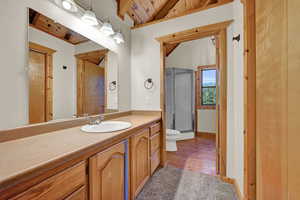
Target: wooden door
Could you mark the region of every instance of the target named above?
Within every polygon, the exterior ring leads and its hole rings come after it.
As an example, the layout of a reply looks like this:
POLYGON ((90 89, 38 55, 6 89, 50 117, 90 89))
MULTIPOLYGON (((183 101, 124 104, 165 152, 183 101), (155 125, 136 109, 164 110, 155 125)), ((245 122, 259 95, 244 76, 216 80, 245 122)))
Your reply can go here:
POLYGON ((299 38, 300 24, 300 14, 299 10, 300 6, 300 0, 289 0, 287 5, 288 15, 288 56, 288 97, 288 134, 287 138, 288 150, 287 148, 288 156, 288 172, 287 176, 288 180, 288 194, 289 200, 293 200, 300 199, 300 154, 299 156, 300 148, 299 144, 300 140, 300 125, 299 121, 300 117, 300 107, 299 103, 300 97, 300 86, 299 82, 300 72, 300 42, 299 38))
POLYGON ((46 87, 46 58, 45 54, 37 52, 38 51, 29 50, 29 122, 30 124, 35 123, 41 123, 46 121, 46 102, 45 104, 46 99, 46 95, 45 91, 46 87))
POLYGON ((116 145, 105 151, 101 152, 94 156, 90 158, 89 164, 90 164, 89 172, 90 178, 90 200, 123 200, 125 194, 124 189, 125 167, 125 146, 122 142, 121 144, 116 145))
POLYGON ((88 61, 84 61, 84 97, 83 104, 84 112, 82 113, 86 113, 91 115, 104 113, 105 105, 105 71, 103 67, 100 67, 88 61))
POLYGON ((131 138, 131 149, 132 147, 131 164, 132 181, 131 184, 132 190, 131 195, 133 200, 141 190, 148 179, 149 179, 150 175, 150 147, 149 136, 150 132, 149 129, 145 129, 139 133, 131 138))
POLYGON ((255 7, 256 15, 256 114, 257 160, 257 200, 271 199, 278 200, 296 200, 300 199, 300 158, 299 154, 300 110, 299 102, 300 96, 300 86, 299 82, 300 72, 300 42, 298 37, 300 29, 299 12, 300 0, 269 0, 265 1, 256 1, 255 7))

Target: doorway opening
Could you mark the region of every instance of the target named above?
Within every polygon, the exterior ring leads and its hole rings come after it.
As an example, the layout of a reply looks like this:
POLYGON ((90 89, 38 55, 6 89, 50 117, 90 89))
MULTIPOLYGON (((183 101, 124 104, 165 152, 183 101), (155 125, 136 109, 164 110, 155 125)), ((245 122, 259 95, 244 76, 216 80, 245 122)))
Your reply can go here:
MULTIPOLYGON (((205 144, 211 147, 212 158, 215 158, 214 166, 208 173, 222 176, 226 176, 226 151, 227 135, 226 131, 227 119, 227 63, 226 28, 230 25, 232 21, 226 21, 219 23, 200 27, 164 36, 156 39, 160 42, 161 48, 161 105, 163 121, 163 144, 162 165, 166 165, 170 159, 176 160, 181 163, 180 159, 186 157, 185 153, 190 153, 191 157, 190 160, 193 160, 193 155, 201 157, 198 150, 194 147, 205 144), (192 129, 196 135, 201 136, 195 139, 178 142, 178 149, 181 148, 183 153, 178 152, 177 154, 167 153, 167 147, 168 139, 167 132, 171 132, 175 130, 168 130, 170 126, 170 120, 168 120, 169 115, 174 116, 174 113, 169 113, 170 109, 166 103, 169 97, 168 90, 167 76, 168 70, 168 62, 166 58, 170 49, 175 48, 181 43, 188 42, 195 40, 203 39, 204 38, 214 39, 216 56, 216 59, 214 64, 215 69, 206 69, 208 70, 216 70, 214 71, 205 71, 205 69, 213 66, 199 67, 197 65, 197 70, 192 70, 193 89, 189 90, 187 84, 183 87, 184 91, 181 96, 183 101, 187 102, 185 97, 189 96, 188 91, 193 91, 194 95, 192 106, 195 108, 190 113, 192 124, 192 129), (205 107, 209 106, 215 108, 216 125, 215 128, 215 139, 206 133, 199 131, 198 123, 194 123, 197 116, 200 120, 200 115, 196 113, 199 105, 205 107), (206 73, 211 74, 215 73, 215 85, 204 85, 200 87, 200 74, 203 80, 206 73), (206 141, 214 141, 210 144, 207 144, 206 141), (196 95, 200 93, 202 95, 196 95)), ((185 123, 188 117, 181 112, 179 112, 177 118, 178 119, 182 118, 185 123)), ((178 81, 179 83, 190 82, 183 79, 178 81)), ((195 163, 192 163, 192 170, 195 169, 195 163)), ((175 114, 175 125, 176 123, 176 112, 175 114)), ((202 166, 200 162, 198 166, 202 166)), ((183 164, 177 164, 177 166, 183 164)))
POLYGON ((216 107, 218 100, 218 69, 217 64, 218 56, 216 42, 216 37, 212 36, 181 43, 179 43, 171 48, 167 44, 166 67, 165 80, 166 118, 167 128, 166 145, 168 165, 183 169, 200 172, 212 175, 216 175, 216 148, 216 136, 218 127, 217 118, 218 113, 216 107))

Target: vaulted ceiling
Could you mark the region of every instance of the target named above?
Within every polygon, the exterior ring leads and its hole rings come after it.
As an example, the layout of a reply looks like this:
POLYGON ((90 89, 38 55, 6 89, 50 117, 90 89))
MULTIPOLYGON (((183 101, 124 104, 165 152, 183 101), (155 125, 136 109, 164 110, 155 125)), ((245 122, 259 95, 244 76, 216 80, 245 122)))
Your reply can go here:
POLYGON ((150 22, 159 20, 172 18, 183 15, 188 14, 194 11, 207 9, 213 7, 225 4, 226 3, 232 2, 232 0, 118 0, 118 15, 123 18, 125 14, 128 14, 133 20, 136 26, 137 25, 145 24, 150 22))

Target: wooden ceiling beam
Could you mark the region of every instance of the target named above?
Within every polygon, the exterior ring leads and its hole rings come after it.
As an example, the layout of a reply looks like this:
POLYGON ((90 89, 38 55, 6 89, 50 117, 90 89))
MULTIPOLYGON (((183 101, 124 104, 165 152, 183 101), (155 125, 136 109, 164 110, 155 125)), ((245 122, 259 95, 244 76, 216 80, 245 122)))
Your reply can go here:
POLYGON ((31 24, 35 25, 40 15, 39 13, 35 13, 34 17, 31 23, 31 24))
MULTIPOLYGON (((142 24, 135 25, 135 26, 130 29, 135 29, 151 25, 158 23, 160 23, 168 20, 173 19, 187 15, 191 14, 205 10, 212 8, 213 8, 224 5, 225 4, 233 2, 233 0, 221 0, 215 1, 217 0, 212 0, 212 2, 208 4, 205 8, 203 7, 198 8, 189 10, 185 12, 179 14, 175 16, 162 18, 160 19, 155 19, 152 21, 142 24)), ((172 0, 168 0, 170 1, 172 0)))
POLYGON ((156 15, 154 18, 154 20, 158 20, 164 18, 169 12, 179 1, 180 0, 168 0, 162 8, 156 15))
POLYGON ((70 39, 72 35, 72 33, 71 32, 67 32, 64 37, 64 40, 70 40, 70 39))
POLYGON ((119 0, 117 1, 118 5, 118 16, 124 20, 124 17, 126 13, 132 4, 133 2, 133 0, 119 0))
POLYGON ((211 2, 211 0, 205 0, 202 6, 204 8, 208 6, 211 2))

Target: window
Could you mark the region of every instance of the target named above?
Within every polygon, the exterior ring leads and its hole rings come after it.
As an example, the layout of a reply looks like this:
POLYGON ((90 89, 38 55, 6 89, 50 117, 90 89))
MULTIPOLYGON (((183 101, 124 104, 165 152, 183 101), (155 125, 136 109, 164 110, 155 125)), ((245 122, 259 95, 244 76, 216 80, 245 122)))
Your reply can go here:
POLYGON ((198 68, 197 77, 197 85, 196 89, 198 90, 197 93, 197 104, 198 109, 215 109, 216 103, 216 94, 217 90, 216 86, 217 82, 217 70, 215 66, 215 65, 211 66, 202 66, 198 68))

